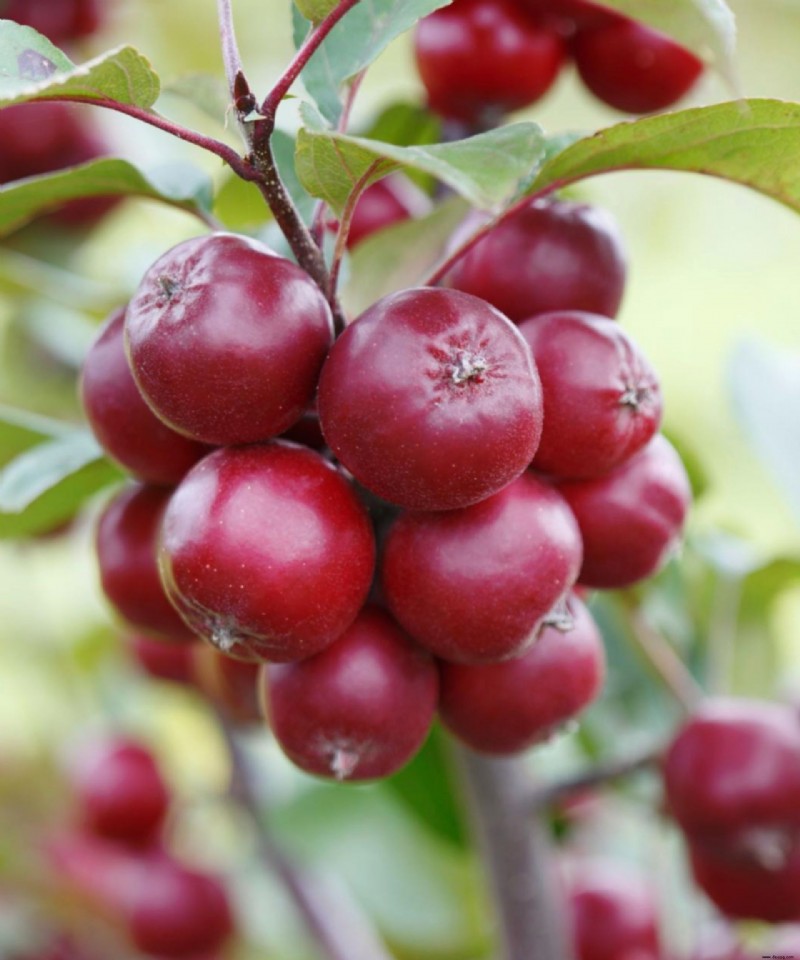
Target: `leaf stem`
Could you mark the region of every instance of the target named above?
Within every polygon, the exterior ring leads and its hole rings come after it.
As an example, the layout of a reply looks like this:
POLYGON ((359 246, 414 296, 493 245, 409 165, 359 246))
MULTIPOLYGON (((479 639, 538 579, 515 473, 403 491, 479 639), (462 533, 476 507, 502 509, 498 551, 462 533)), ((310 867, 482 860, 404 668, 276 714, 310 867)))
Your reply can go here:
POLYGON ((337 6, 315 27, 310 31, 281 76, 261 105, 260 112, 270 124, 274 126, 275 116, 280 103, 315 52, 336 25, 361 0, 340 0, 337 6))
POLYGON ((232 770, 231 794, 251 821, 260 854, 267 865, 279 877, 321 953, 328 960, 392 960, 369 922, 342 889, 300 868, 285 855, 264 822, 261 808, 253 783, 254 779, 248 760, 237 739, 236 733, 224 718, 219 717, 220 728, 229 752, 232 770))
POLYGON ((449 253, 445 260, 439 263, 422 283, 426 286, 436 285, 462 257, 468 253, 483 237, 527 205, 552 193, 566 185, 570 181, 555 181, 535 193, 527 194, 515 202, 496 216, 491 218, 466 239, 459 247, 449 253))
POLYGON ((659 762, 664 749, 663 744, 649 746, 627 756, 594 766, 574 776, 565 778, 553 783, 540 786, 535 789, 530 798, 530 805, 536 811, 550 806, 562 798, 578 793, 584 790, 627 777, 649 767, 655 766, 659 762))
POLYGON ((705 692, 666 638, 648 621, 635 597, 627 595, 624 599, 630 629, 636 646, 683 710, 687 713, 693 712, 697 705, 705 696, 705 692))
POLYGON ((41 100, 65 100, 97 106, 113 110, 152 126, 180 139, 214 154, 234 170, 237 175, 243 179, 252 182, 258 181, 260 174, 253 166, 234 149, 221 141, 192 130, 162 116, 154 111, 108 99, 98 99, 75 96, 40 97, 41 100))
POLYGON ((332 303, 335 301, 341 264, 346 248, 353 215, 357 204, 370 179, 382 162, 380 158, 372 162, 355 184, 348 196, 339 223, 330 270, 329 289, 329 298, 332 303))
POLYGON ((465 794, 479 844, 489 876, 496 906, 502 949, 501 960, 573 960, 564 913, 565 907, 558 886, 558 877, 545 828, 538 818, 530 815, 531 784, 522 760, 518 758, 482 756, 462 747, 455 747, 454 754, 462 776, 465 794))

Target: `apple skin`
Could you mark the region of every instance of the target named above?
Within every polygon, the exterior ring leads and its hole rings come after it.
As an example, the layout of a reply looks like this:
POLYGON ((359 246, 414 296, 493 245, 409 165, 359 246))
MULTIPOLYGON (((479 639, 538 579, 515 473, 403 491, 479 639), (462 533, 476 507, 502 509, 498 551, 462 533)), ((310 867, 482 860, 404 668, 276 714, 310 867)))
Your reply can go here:
POLYGON ((95 437, 109 456, 140 480, 153 484, 173 486, 179 482, 191 466, 212 449, 170 429, 154 414, 141 396, 127 362, 124 345, 124 307, 113 312, 100 329, 84 360, 80 384, 80 392, 83 408, 95 437))
POLYGON ((550 89, 564 64, 566 52, 562 39, 556 31, 548 29, 529 16, 512 0, 456 0, 452 4, 434 12, 419 22, 414 34, 414 49, 417 67, 427 93, 430 107, 445 117, 480 125, 499 119, 506 113, 532 104, 550 89))
POLYGON ((234 445, 264 441, 282 433, 299 420, 312 401, 319 372, 333 338, 332 314, 321 292, 302 269, 253 239, 227 233, 214 233, 187 240, 166 252, 149 268, 127 307, 125 321, 125 343, 131 370, 144 399, 159 418, 176 431, 201 442, 213 445, 234 445))
POLYGON ((584 547, 584 557, 579 582, 586 587, 613 589, 629 586, 655 574, 678 544, 691 500, 691 489, 685 469, 676 451, 662 435, 657 434, 649 443, 617 468, 597 478, 557 482, 557 488, 567 501, 579 525, 584 547))
POLYGON ((573 624, 567 630, 548 625, 542 628, 532 645, 521 656, 498 663, 472 665, 441 662, 440 716, 444 725, 471 748, 483 753, 504 755, 520 752, 539 742, 546 740, 589 705, 600 693, 605 675, 605 655, 602 638, 587 608, 574 595, 568 603, 573 624))
POLYGON ((365 607, 343 635, 319 654, 297 663, 268 666, 262 676, 265 710, 270 728, 288 757, 303 770, 321 777, 357 781, 386 777, 403 767, 421 747, 433 721, 438 697, 438 675, 433 658, 414 644, 383 609, 371 605, 365 607))
MULTIPOLYGON (((456 262, 444 279, 445 285, 485 299, 516 323, 538 314, 559 310, 580 310, 613 318, 617 315, 622 301, 627 271, 627 257, 619 228, 611 214, 601 208, 565 200, 532 200, 493 228, 456 262)), ((448 246, 452 252, 487 221, 484 213, 472 212, 454 233, 448 246)))
POLYGON ((660 385, 655 371, 645 356, 616 322, 602 316, 578 311, 558 311, 534 317, 520 324, 519 329, 531 349, 542 384, 545 416, 542 437, 531 466, 542 472, 564 478, 584 478, 603 475, 624 462, 650 441, 660 425, 663 408, 660 385))
POLYGON ((603 102, 620 111, 635 114, 645 114, 664 110, 678 101, 694 86, 704 69, 702 61, 689 51, 661 33, 633 20, 620 17, 579 29, 572 40, 571 51, 580 76, 587 88, 603 102))
POLYGON ((666 754, 663 767, 665 793, 669 811, 686 833, 709 840, 717 837, 729 842, 739 833, 768 828, 787 832, 793 838, 800 839, 800 724, 790 706, 763 701, 734 698, 710 698, 684 724, 673 739, 666 754))
POLYGON ((395 173, 371 184, 359 197, 352 215, 347 241, 348 248, 353 249, 369 236, 393 224, 423 216, 431 210, 431 203, 427 195, 403 174, 395 173))
POLYGON ((401 625, 418 642, 440 658, 461 663, 491 663, 522 655, 534 642, 540 623, 567 594, 575 581, 581 564, 581 536, 567 504, 554 489, 528 472, 498 493, 478 504, 456 511, 410 512, 400 516, 386 535, 382 559, 382 587, 390 610, 401 625))
POLYGON ((195 634, 188 628, 166 596, 158 570, 157 555, 160 524, 172 491, 168 488, 137 484, 124 488, 108 503, 99 519, 96 532, 96 546, 101 586, 108 601, 127 623, 141 630, 178 643, 191 643, 197 639, 195 634))
POLYGON ((283 440, 265 444, 220 448, 194 466, 174 492, 164 516, 159 559, 166 592, 189 625, 223 652, 244 658, 287 662, 314 654, 330 644, 353 622, 366 597, 372 580, 375 556, 374 534, 366 511, 345 477, 318 453, 283 440))
POLYGON ((733 920, 759 920, 767 923, 778 924, 800 921, 800 849, 795 847, 785 862, 775 866, 768 866, 716 847, 708 847, 700 841, 689 841, 689 860, 695 882, 720 911, 733 920))
POLYGON ((171 799, 170 793, 152 753, 142 743, 122 738, 85 744, 70 771, 70 778, 83 827, 94 835, 135 849, 152 846, 158 839, 166 817, 171 799))
POLYGON ((318 392, 318 409, 323 433, 333 453, 364 487, 388 502, 413 510, 447 510, 466 506, 488 497, 520 475, 528 466, 540 439, 542 415, 540 383, 527 345, 512 323, 484 301, 457 291, 420 287, 392 294, 378 301, 350 325, 336 341, 323 367, 318 392))
POLYGON ((663 954, 658 931, 658 915, 655 894, 644 878, 611 861, 582 861, 575 864, 569 890, 575 947, 577 960, 661 960, 663 954))

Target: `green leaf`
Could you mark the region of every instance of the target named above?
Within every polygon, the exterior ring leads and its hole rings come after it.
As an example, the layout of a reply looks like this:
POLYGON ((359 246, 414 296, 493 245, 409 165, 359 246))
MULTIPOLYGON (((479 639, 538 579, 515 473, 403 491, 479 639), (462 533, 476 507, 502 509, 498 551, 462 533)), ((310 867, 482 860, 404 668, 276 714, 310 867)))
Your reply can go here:
POLYGON ((113 195, 145 197, 163 202, 195 214, 210 210, 213 197, 212 181, 205 173, 187 164, 163 165, 148 171, 141 171, 123 159, 103 158, 52 173, 13 182, 0 188, 0 236, 10 234, 39 215, 46 213, 69 200, 81 197, 113 195))
POLYGON ((545 162, 532 184, 532 191, 537 192, 578 181, 594 175, 628 169, 662 169, 700 173, 746 185, 800 212, 800 104, 768 99, 751 99, 717 104, 620 123, 576 142, 545 162))
MULTIPOLYGON (((544 151, 544 139, 538 124, 527 122, 512 124, 453 143, 404 147, 338 133, 315 124, 301 129, 298 134, 296 161, 298 176, 308 193, 324 199, 336 213, 341 213, 347 198, 357 183, 367 176, 365 187, 401 166, 428 173, 449 186, 474 206, 484 209, 502 208, 525 188, 544 151)), ((307 109, 304 113, 306 120, 315 121, 307 109)))
POLYGON ((428 216, 401 222, 378 232, 357 245, 350 258, 350 278, 342 292, 343 306, 351 316, 356 316, 381 297, 395 291, 419 285, 441 259, 448 240, 468 210, 462 199, 454 197, 439 206, 428 216))
POLYGON ((333 10, 337 6, 338 0, 294 0, 298 10, 307 19, 315 23, 319 22, 333 10))
MULTIPOLYGON (((316 207, 316 201, 306 190, 298 177, 295 168, 295 161, 296 143, 294 137, 280 130, 276 130, 273 134, 271 141, 272 151, 280 175, 288 191, 305 222, 310 222, 316 207)), ((267 206, 262 199, 262 206, 267 206)))
POLYGON ((57 420, 28 411, 0 404, 0 463, 5 463, 22 452, 46 440, 67 435, 74 427, 57 420))
POLYGON ((800 517, 800 354, 781 349, 757 339, 748 339, 740 343, 733 355, 729 367, 729 381, 736 412, 752 446, 777 482, 796 514, 800 517))
POLYGON ((0 538, 19 538, 49 532, 74 516, 89 498, 110 485, 118 483, 122 478, 122 473, 107 460, 99 459, 91 462, 67 476, 46 491, 20 513, 0 513, 0 538))
POLYGON ((736 26, 734 14, 723 0, 602 0, 603 6, 609 7, 650 26, 668 35, 703 59, 714 64, 729 81, 735 84, 735 69, 733 61, 736 43, 736 26))
POLYGON ((402 146, 435 144, 440 141, 442 123, 439 117, 418 103, 398 102, 386 107, 375 119, 366 131, 362 135, 371 139, 402 146))
POLYGON ((20 513, 42 494, 85 466, 103 457, 103 452, 89 431, 74 429, 66 433, 33 447, 16 457, 0 471, 0 513, 20 513))
POLYGON ((430 829, 441 838, 462 848, 469 848, 468 832, 465 827, 462 808, 458 800, 458 785, 452 769, 446 736, 437 725, 432 731, 421 751, 400 771, 386 781, 387 787, 397 794, 411 811, 430 829))
MULTIPOLYGON (((339 93, 344 83, 370 64, 392 40, 409 29, 422 17, 446 5, 451 0, 361 0, 333 29, 311 59, 301 75, 306 89, 328 121, 335 125, 341 115, 342 105, 339 93)), ((312 25, 293 7, 295 44, 299 47, 312 25)))
POLYGON ((110 100, 147 109, 154 104, 159 94, 159 79, 146 59, 132 47, 118 47, 80 65, 76 65, 48 40, 31 28, 6 20, 0 20, 0 106, 36 99, 78 98, 92 100, 110 100))

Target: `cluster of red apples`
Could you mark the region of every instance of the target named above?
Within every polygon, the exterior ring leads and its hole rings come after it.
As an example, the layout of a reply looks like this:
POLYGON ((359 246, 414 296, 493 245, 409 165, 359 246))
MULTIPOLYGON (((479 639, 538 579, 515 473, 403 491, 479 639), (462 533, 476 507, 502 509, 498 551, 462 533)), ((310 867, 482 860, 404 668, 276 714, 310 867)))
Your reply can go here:
POLYGON ((417 66, 432 109, 446 118, 481 127, 492 127, 504 114, 533 104, 549 90, 570 58, 574 63, 585 86, 602 102, 625 113, 645 114, 669 108, 690 90, 703 71, 703 63, 693 54, 659 32, 597 4, 580 0, 457 0, 420 21, 415 32, 415 53, 417 66))
POLYGON ((46 852, 55 872, 90 905, 97 906, 117 931, 142 954, 165 960, 216 956, 233 935, 234 920, 226 889, 220 878, 187 865, 167 849, 162 838, 172 802, 171 793, 151 752, 137 741, 117 738, 93 743, 82 750, 70 773, 75 821, 59 835, 48 840, 46 852))
POLYGON ((85 409, 100 444, 141 482, 117 494, 100 519, 97 542, 102 582, 108 597, 130 625, 179 642, 202 637, 227 657, 269 665, 258 674, 259 696, 274 735, 293 762, 316 775, 358 780, 389 776, 422 745, 435 714, 469 746, 491 753, 514 753, 546 738, 595 698, 605 673, 601 637, 575 589, 624 587, 653 574, 677 543, 689 500, 689 485, 678 455, 657 431, 661 414, 660 387, 647 359, 613 319, 622 297, 626 266, 616 226, 606 213, 572 201, 530 202, 485 236, 451 271, 444 286, 397 291, 374 304, 334 338, 331 310, 317 287, 300 268, 243 235, 215 233, 188 240, 164 254, 150 267, 126 308, 109 319, 87 358, 81 382, 85 409))

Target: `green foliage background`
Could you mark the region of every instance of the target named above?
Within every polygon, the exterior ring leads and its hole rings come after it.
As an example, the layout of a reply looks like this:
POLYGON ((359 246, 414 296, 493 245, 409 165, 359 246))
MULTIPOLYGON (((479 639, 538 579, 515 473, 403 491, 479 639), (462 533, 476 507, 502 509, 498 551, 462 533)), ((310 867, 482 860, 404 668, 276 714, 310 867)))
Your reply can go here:
MULTIPOLYGON (((646 609, 702 680, 725 692, 797 698, 800 690, 800 318, 800 217, 768 198, 729 183, 682 173, 624 172, 577 184, 572 194, 609 207, 621 223, 631 255, 630 281, 621 318, 661 373, 667 403, 666 428, 684 453, 701 494, 692 517, 683 567, 674 564, 641 597, 646 609)), ((154 743, 182 799, 174 844, 235 877, 247 935, 237 956, 299 960, 313 955, 278 887, 256 864, 248 829, 224 801, 228 761, 205 706, 189 694, 141 681, 122 654, 117 629, 99 595, 92 553, 92 512, 63 537, 0 543, 0 767, 6 771, 0 791, 0 875, 13 885, 30 878, 23 841, 70 812, 57 767, 60 756, 95 729, 132 729, 154 743)), ((264 735, 253 735, 250 746, 269 783, 275 824, 290 849, 317 866, 332 865, 402 957, 464 960, 488 956, 489 927, 481 884, 437 739, 407 773, 388 786, 343 789, 323 786, 291 771, 264 735)), ((98 321, 132 291, 143 271, 166 247, 204 228, 188 214, 144 198, 121 205, 96 232, 77 243, 53 230, 26 230, 0 248, 0 403, 80 423, 74 376, 98 321)), ((82 51, 87 57, 122 42, 142 50, 165 81, 162 111, 236 143, 235 131, 226 128, 214 4, 175 0, 117 0, 108 28, 82 51)), ((629 631, 619 605, 611 600, 596 608, 608 638, 612 665, 607 693, 577 732, 535 752, 531 762, 546 778, 637 747, 675 723, 675 709, 625 642, 629 631)), ((698 922, 672 836, 664 836, 653 814, 654 784, 646 778, 603 810, 599 828, 581 840, 591 850, 607 850, 662 871, 669 936, 685 945, 698 922)), ((736 0, 739 86, 746 95, 800 101, 796 53, 800 39, 800 3, 785 0, 736 0)), ((158 170, 156 186, 185 181, 174 165, 188 160, 221 187, 227 176, 215 159, 131 120, 100 111, 97 119, 123 159, 158 170)), ((242 0, 235 5, 244 60, 255 89, 266 91, 293 47, 289 2, 242 0)), ((381 108, 397 101, 421 101, 407 35, 383 54, 362 88, 354 117, 355 130, 367 130, 381 108)), ((620 119, 590 99, 570 73, 546 100, 518 118, 534 120, 548 132, 591 131, 620 119)), ((349 304, 367 304, 387 259, 388 239, 352 259, 346 293, 349 304)), ((259 199, 230 183, 218 195, 216 212, 234 226, 249 227, 261 219, 259 199)), ((730 98, 729 80, 710 72, 691 100, 703 104, 730 98)), ((45 426, 33 421, 2 435, 2 461, 26 447, 29 433, 45 426)), ((20 921, 0 913, 0 946, 20 935, 20 921)), ((99 486, 109 479, 96 464, 76 482, 99 486)), ((298 121, 296 107, 287 102, 282 119, 289 133, 298 121)), ((442 237, 461 213, 451 208, 442 213, 442 237)), ((56 522, 60 507, 41 503, 42 516, 56 522)), ((13 520, 0 517, 0 532, 12 532, 13 520)), ((130 176, 121 164, 108 174, 130 176)))

